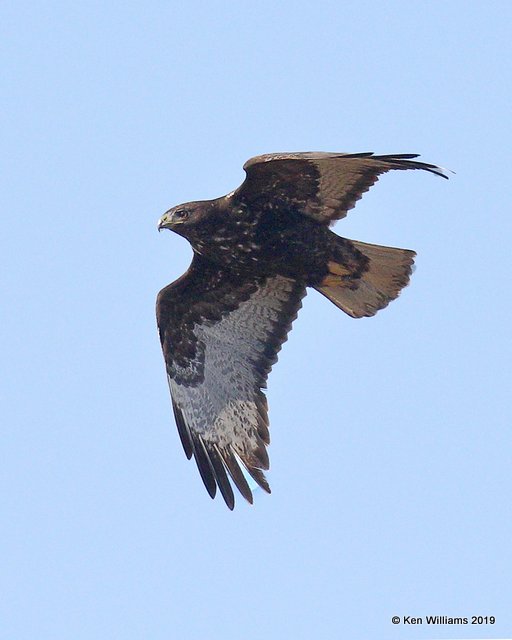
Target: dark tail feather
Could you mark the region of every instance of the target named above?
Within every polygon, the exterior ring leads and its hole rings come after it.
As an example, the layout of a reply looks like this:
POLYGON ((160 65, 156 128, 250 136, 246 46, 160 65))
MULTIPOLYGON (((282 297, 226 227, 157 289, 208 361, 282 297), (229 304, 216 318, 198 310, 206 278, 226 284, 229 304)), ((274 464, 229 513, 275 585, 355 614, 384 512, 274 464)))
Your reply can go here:
POLYGON ((346 313, 355 318, 375 315, 377 311, 385 307, 398 296, 402 288, 408 284, 415 255, 414 251, 369 244, 355 241, 351 241, 355 248, 369 259, 368 269, 363 273, 359 279, 350 281, 340 277, 339 284, 333 282, 333 278, 329 278, 329 284, 315 288, 346 313))

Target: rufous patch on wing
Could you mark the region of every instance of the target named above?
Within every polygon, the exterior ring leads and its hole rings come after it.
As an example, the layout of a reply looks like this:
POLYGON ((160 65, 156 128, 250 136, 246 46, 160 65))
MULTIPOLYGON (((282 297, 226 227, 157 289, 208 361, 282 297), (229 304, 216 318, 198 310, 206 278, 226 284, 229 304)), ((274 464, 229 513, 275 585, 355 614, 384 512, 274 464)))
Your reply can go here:
POLYGON ((328 274, 321 282, 321 286, 338 286, 342 285, 344 281, 343 277, 338 275, 332 274, 328 274))
POLYGON ((344 265, 337 263, 333 261, 329 261, 327 265, 329 272, 322 281, 321 284, 323 286, 342 286, 347 280, 347 276, 352 275, 352 271, 344 265))
POLYGON ((333 261, 329 261, 327 265, 330 274, 341 276, 351 275, 351 270, 343 265, 333 261))

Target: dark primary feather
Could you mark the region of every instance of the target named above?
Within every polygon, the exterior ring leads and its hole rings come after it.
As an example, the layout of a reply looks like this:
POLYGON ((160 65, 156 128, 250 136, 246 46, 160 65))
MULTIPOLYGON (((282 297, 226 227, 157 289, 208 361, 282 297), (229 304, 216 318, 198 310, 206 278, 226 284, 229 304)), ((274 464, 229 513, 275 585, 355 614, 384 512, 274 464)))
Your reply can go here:
POLYGON ((175 418, 180 439, 186 455, 189 460, 192 457, 194 449, 192 438, 190 431, 184 419, 181 409, 180 409, 172 398, 172 403, 173 411, 175 418))

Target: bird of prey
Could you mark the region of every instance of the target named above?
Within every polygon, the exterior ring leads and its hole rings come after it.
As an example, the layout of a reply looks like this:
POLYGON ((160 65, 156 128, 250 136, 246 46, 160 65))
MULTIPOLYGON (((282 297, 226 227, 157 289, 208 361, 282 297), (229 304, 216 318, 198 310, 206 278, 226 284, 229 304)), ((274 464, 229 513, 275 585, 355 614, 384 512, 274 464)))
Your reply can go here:
POLYGON ((415 160, 418 154, 328 153, 270 153, 249 159, 245 164, 246 179, 237 190, 214 200, 189 202, 169 209, 158 222, 158 229, 170 229, 188 240, 193 248, 193 260, 186 274, 160 291, 156 306, 158 327, 179 435, 187 457, 194 457, 208 493, 214 498, 218 487, 229 509, 234 508, 234 495, 229 477, 250 504, 253 499, 246 472, 267 492, 271 492, 263 471, 268 469, 269 424, 264 390, 269 372, 299 310, 308 287, 313 287, 351 317, 371 316, 394 300, 408 283, 415 251, 369 244, 340 237, 328 228, 346 214, 383 173, 393 170, 423 170, 448 178, 445 169, 415 160))

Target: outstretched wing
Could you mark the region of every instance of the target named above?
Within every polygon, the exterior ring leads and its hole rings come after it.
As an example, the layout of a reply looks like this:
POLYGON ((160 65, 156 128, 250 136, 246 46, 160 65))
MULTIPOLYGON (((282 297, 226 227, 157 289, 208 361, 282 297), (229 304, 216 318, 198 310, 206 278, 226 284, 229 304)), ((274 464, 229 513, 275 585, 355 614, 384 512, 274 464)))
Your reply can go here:
POLYGON ((377 181, 380 175, 391 170, 421 169, 448 178, 447 171, 434 165, 416 161, 418 154, 398 154, 377 156, 372 153, 345 154, 341 153, 308 152, 304 153, 277 153, 258 156, 247 161, 244 166, 247 176, 245 181, 233 195, 238 201, 247 205, 269 206, 276 209, 295 209, 323 223, 329 224, 344 217, 347 213, 370 187, 377 181))
POLYGON ((264 490, 271 492, 262 470, 270 468, 266 448, 269 443, 267 404, 263 391, 268 374, 299 310, 306 289, 302 283, 280 276, 243 278, 225 271, 195 253, 191 266, 186 274, 160 292, 157 301, 157 319, 178 430, 187 457, 194 455, 199 471, 210 496, 214 497, 218 486, 229 508, 234 509, 234 498, 228 475, 246 499, 252 503, 252 494, 242 471, 243 466, 264 490))

